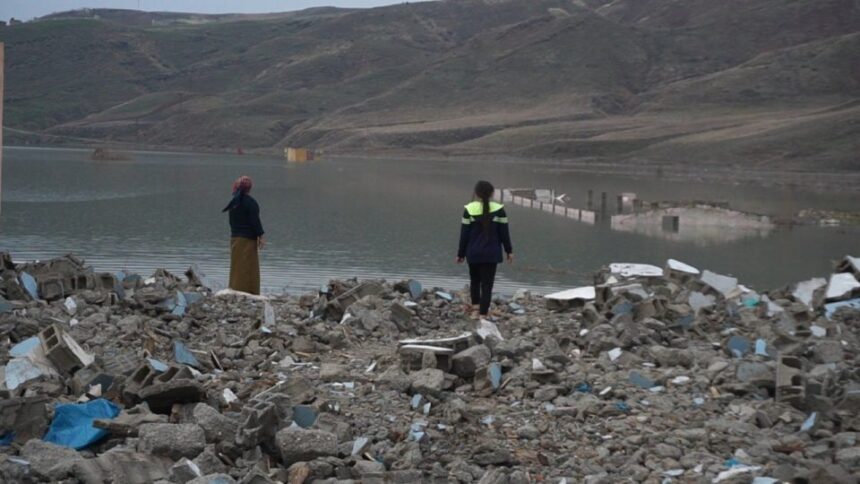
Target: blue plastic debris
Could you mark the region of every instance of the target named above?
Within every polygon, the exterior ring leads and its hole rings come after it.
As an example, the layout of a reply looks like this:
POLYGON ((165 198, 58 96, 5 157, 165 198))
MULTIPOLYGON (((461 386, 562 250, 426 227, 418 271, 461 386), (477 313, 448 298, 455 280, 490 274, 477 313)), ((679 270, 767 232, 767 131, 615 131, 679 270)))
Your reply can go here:
POLYGON ((728 342, 728 348, 731 354, 737 358, 743 358, 750 351, 751 347, 750 341, 741 336, 737 335, 733 335, 728 342))
POLYGON ((520 304, 513 302, 512 302, 508 304, 510 311, 514 314, 520 315, 525 314, 525 310, 520 304))
POLYGON ((38 289, 36 281, 31 275, 25 272, 21 272, 20 276, 20 280, 21 284, 29 295, 34 299, 39 299, 38 289))
POLYGON ((119 283, 125 282, 124 281, 127 275, 124 271, 118 271, 114 274, 116 279, 119 283))
POLYGON ((737 466, 744 465, 741 461, 734 457, 731 458, 725 461, 724 466, 728 468, 736 467, 737 466))
POLYGON ((188 303, 184 293, 180 291, 176 291, 176 304, 172 311, 172 314, 178 316, 182 316, 184 315, 188 305, 188 303))
POLYGON ((38 336, 34 336, 24 340, 12 347, 9 351, 9 355, 12 357, 24 357, 28 355, 35 349, 41 345, 41 341, 38 336))
POLYGON ((498 362, 494 362, 489 365, 488 371, 490 378, 491 384, 494 390, 498 390, 501 384, 502 370, 501 366, 498 362))
POLYGON ((754 297, 750 297, 743 300, 743 305, 747 308, 754 308, 758 305, 760 301, 758 298, 754 297))
POLYGON ((14 431, 8 431, 0 437, 0 446, 7 446, 11 445, 14 441, 15 437, 15 435, 14 431))
POLYGON ((409 438, 410 441, 419 442, 423 441, 427 436, 426 432, 424 431, 428 423, 421 421, 412 423, 410 427, 409 438))
POLYGON ((126 295, 124 286, 123 286, 122 282, 117 282, 114 286, 113 290, 116 294, 119 299, 125 299, 126 295))
POLYGON ((414 394, 411 400, 411 404, 410 404, 412 409, 417 409, 421 404, 423 397, 421 394, 417 393, 415 394, 414 394))
POLYGON ((146 358, 151 367, 156 371, 162 373, 168 371, 168 365, 160 361, 153 358, 146 358))
POLYGON ((6 300, 6 299, 1 296, 0 297, 0 314, 6 313, 12 311, 13 307, 13 305, 6 300))
POLYGON ((685 329, 691 328, 695 320, 695 316, 691 314, 680 317, 675 322, 675 323, 685 329))
POLYGON ((191 306, 203 299, 203 295, 199 293, 195 292, 185 292, 183 294, 186 300, 187 307, 191 306))
POLYGON ((628 301, 623 301, 613 306, 611 312, 615 315, 631 314, 634 310, 634 304, 628 301))
POLYGON ((767 344, 765 340, 761 339, 757 339, 755 346, 755 354, 762 356, 770 356, 767 351, 767 344))
POLYGON ((635 371, 630 373, 629 379, 631 383, 644 389, 649 389, 655 387, 656 383, 637 372, 635 371))
POLYGON ((421 284, 418 281, 410 279, 407 283, 411 298, 414 300, 417 300, 421 298, 423 293, 423 289, 421 284))
POLYGON ((839 309, 844 307, 856 309, 860 310, 860 298, 853 299, 825 304, 825 313, 828 320, 832 318, 833 314, 839 309))
POLYGON ((307 429, 313 426, 316 422, 318 418, 318 414, 312 407, 304 405, 298 405, 293 407, 293 420, 299 427, 307 429))
POLYGON ((434 294, 438 297, 449 302, 453 302, 454 298, 451 294, 443 291, 438 291, 434 294))
POLYGON ((582 393, 591 393, 592 391, 592 387, 587 383, 584 382, 579 384, 575 387, 575 391, 582 393))
POLYGON ((800 430, 803 432, 807 432, 811 430, 815 425, 817 420, 818 412, 812 412, 802 425, 800 430))
POLYGON ((120 409, 116 404, 104 399, 97 399, 83 404, 60 404, 56 406, 53 420, 43 440, 54 444, 79 450, 87 447, 99 441, 109 433, 105 430, 93 426, 93 421, 97 419, 112 419, 119 415, 120 409))
POLYGON ((630 408, 628 404, 625 402, 621 401, 614 404, 614 407, 620 411, 625 413, 629 413, 630 412, 630 408))
POLYGON ((198 361, 191 351, 182 342, 178 340, 174 342, 174 355, 175 359, 178 363, 187 365, 198 369, 200 365, 198 361))

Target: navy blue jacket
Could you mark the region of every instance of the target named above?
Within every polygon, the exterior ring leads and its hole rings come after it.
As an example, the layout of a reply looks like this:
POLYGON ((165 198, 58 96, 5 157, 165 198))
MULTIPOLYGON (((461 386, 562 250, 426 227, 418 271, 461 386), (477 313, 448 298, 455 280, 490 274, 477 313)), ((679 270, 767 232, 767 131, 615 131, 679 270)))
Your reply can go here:
POLYGON ((513 253, 510 236, 507 216, 503 205, 495 202, 490 202, 490 214, 493 218, 486 232, 481 222, 481 217, 483 213, 483 202, 477 201, 465 206, 462 218, 461 231, 459 244, 458 257, 467 259, 469 264, 492 263, 501 263, 503 259, 502 247, 507 254, 513 253))
POLYGON ((260 210, 258 204, 254 198, 247 194, 236 194, 229 204, 225 207, 224 211, 229 211, 229 220, 232 237, 239 237, 252 239, 256 239, 264 234, 259 214, 260 210))

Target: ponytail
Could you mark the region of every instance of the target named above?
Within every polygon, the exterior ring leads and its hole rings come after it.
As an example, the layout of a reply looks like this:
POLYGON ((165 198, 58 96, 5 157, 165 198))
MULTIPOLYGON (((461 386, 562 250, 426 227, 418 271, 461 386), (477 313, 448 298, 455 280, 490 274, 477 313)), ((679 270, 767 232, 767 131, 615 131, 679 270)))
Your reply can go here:
POLYGON ((481 215, 480 220, 484 234, 488 234, 493 217, 490 211, 490 200, 493 195, 494 191, 493 185, 486 181, 479 181, 475 187, 475 195, 479 198, 482 203, 483 211, 481 215))

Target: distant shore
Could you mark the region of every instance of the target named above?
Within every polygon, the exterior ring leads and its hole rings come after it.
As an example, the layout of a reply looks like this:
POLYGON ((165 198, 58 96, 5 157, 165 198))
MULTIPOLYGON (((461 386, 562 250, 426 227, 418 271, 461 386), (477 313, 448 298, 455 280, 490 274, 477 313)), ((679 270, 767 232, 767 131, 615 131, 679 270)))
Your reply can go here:
MULTIPOLYGON (((430 151, 406 150, 386 150, 373 152, 324 152, 320 159, 328 157, 343 159, 423 160, 432 162, 492 163, 530 165, 539 166, 562 173, 566 172, 639 178, 657 179, 674 182, 713 182, 731 185, 744 185, 823 192, 860 193, 860 171, 816 171, 782 170, 774 168, 759 168, 734 165, 717 166, 713 165, 699 166, 655 162, 643 160, 571 159, 526 158, 492 153, 453 154, 448 155, 430 151)), ((245 156, 279 157, 278 148, 247 148, 240 154, 234 151, 191 146, 173 146, 141 145, 126 143, 106 143, 86 145, 7 145, 6 148, 21 149, 61 149, 92 150, 107 147, 125 152, 203 154, 245 156)))

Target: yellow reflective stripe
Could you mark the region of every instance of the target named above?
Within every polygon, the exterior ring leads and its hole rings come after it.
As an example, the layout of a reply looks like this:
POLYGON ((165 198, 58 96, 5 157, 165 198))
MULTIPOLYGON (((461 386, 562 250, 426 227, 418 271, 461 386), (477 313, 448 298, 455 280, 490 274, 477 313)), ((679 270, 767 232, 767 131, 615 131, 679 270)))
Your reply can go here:
POLYGON ((472 220, 467 218, 462 218, 462 224, 467 225, 471 224, 472 220))
POLYGON ((493 220, 494 222, 506 224, 508 223, 508 218, 506 217, 494 217, 493 220))
MULTIPOLYGON (((469 214, 474 217, 479 216, 483 214, 483 203, 479 201, 475 201, 468 204, 464 207, 469 214)), ((495 212, 504 208, 504 205, 496 202, 490 202, 490 213, 495 212)))

